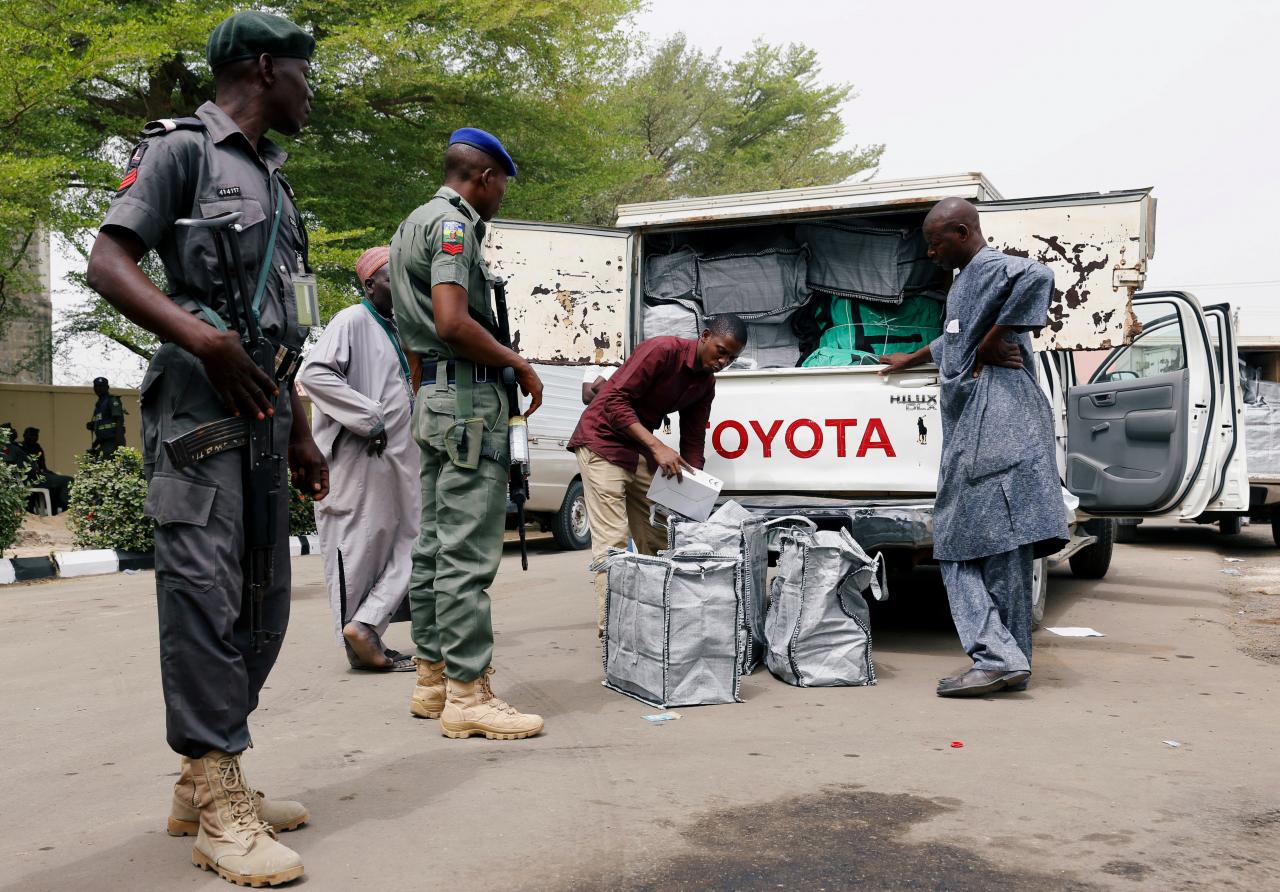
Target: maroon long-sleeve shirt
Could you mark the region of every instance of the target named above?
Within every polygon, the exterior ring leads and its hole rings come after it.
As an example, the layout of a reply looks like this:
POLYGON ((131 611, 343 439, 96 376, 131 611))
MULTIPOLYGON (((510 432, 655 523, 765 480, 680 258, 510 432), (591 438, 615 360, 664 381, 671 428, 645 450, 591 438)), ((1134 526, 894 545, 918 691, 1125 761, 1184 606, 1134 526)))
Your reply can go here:
POLYGON ((698 368, 697 340, 663 336, 644 341, 606 383, 584 412, 567 447, 570 451, 584 446, 611 463, 634 472, 642 454, 651 469, 657 466, 649 452, 627 433, 627 427, 638 422, 652 433, 666 416, 678 412, 680 421, 680 454, 695 468, 703 468, 706 430, 715 388, 715 376, 698 368))

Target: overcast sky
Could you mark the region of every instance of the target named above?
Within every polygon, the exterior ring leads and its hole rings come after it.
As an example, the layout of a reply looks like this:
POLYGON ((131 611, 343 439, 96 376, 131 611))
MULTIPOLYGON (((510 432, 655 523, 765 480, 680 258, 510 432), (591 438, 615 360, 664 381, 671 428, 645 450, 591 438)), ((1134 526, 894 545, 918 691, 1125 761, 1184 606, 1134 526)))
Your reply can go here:
MULTIPOLYGON (((852 83, 860 95, 844 109, 849 144, 885 143, 879 179, 982 171, 1007 198, 1153 186, 1158 200, 1156 249, 1146 287, 1191 289, 1203 300, 1280 304, 1280 277, 1275 236, 1266 229, 1280 207, 1280 2, 1147 0, 1060 3, 821 0, 800 2, 652 0, 639 25, 655 37, 683 31, 696 46, 736 59, 760 36, 771 43, 804 43, 817 51, 826 80, 852 83)), ((1271 321, 1280 336, 1280 313, 1271 321)))
MULTIPOLYGON (((1226 300, 1243 307, 1243 327, 1265 326, 1280 336, 1280 277, 1275 236, 1266 229, 1280 207, 1280 64, 1280 2, 1225 0, 1214 2, 1123 0, 1053 4, 992 0, 982 3, 809 0, 798 4, 752 0, 651 0, 638 25, 656 39, 682 31, 694 45, 736 59, 759 37, 773 43, 801 42, 817 50, 825 80, 852 83, 860 95, 843 110, 850 144, 883 142, 887 146, 879 179, 980 171, 1008 198, 1153 186, 1158 200, 1156 248, 1146 287, 1191 289, 1204 303, 1226 300)), ((79 383, 99 371, 113 370, 121 384, 138 384, 141 368, 106 354, 80 351, 71 367, 54 370, 59 383, 79 383)), ((56 296, 56 306, 65 306, 70 296, 56 296)))

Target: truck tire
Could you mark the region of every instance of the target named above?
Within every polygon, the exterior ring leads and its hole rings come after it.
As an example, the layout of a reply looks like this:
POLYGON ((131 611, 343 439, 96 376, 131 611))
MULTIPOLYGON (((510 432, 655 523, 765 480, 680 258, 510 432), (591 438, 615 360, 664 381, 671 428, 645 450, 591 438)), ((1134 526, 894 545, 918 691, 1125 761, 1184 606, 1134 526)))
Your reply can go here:
POLYGON ((1091 534, 1097 536, 1098 542, 1077 552, 1069 558, 1070 566, 1074 576, 1083 579, 1100 579, 1106 576, 1112 559, 1116 538, 1117 522, 1113 519, 1098 518, 1087 522, 1084 528, 1091 534))
POLYGON ((1242 519, 1239 514, 1225 516, 1219 519, 1218 524, 1219 530, 1222 535, 1237 535, 1241 533, 1242 527, 1242 519))
POLYGON ((1280 549, 1280 505, 1272 507, 1271 523, 1274 543, 1280 549))
POLYGON ((1124 522, 1117 520, 1114 541, 1118 543, 1132 543, 1137 541, 1137 531, 1139 526, 1139 522, 1124 522))
POLYGON ((1041 625, 1043 620, 1047 595, 1048 579, 1048 558, 1042 558, 1035 561, 1033 573, 1033 598, 1032 609, 1033 629, 1038 629, 1041 625))
POLYGON ((591 544, 590 528, 587 516, 583 484, 580 479, 575 479, 568 485, 562 505, 551 518, 550 528, 556 545, 563 550, 583 550, 591 544))

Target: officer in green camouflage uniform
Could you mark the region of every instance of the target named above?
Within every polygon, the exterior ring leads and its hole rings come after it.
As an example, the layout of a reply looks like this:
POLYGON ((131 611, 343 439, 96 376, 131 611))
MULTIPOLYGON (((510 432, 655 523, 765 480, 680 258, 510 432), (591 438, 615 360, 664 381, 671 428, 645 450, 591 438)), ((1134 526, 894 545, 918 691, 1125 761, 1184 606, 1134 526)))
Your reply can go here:
POLYGON ((410 597, 418 676, 411 702, 412 715, 439 719, 443 735, 460 739, 479 733, 490 739, 520 739, 536 735, 544 726, 540 716, 520 713, 493 694, 490 684, 493 637, 488 589, 495 578, 502 552, 507 503, 509 406, 500 379, 502 368, 512 367, 523 392, 532 398, 529 415, 541 404, 542 385, 530 364, 496 338, 489 269, 481 254, 487 223, 496 214, 516 166, 497 138, 483 131, 464 127, 452 135, 445 159, 445 183, 430 201, 416 209, 401 225, 391 243, 390 276, 395 314, 406 346, 421 359, 422 376, 411 427, 421 450, 422 524, 415 550, 410 597))

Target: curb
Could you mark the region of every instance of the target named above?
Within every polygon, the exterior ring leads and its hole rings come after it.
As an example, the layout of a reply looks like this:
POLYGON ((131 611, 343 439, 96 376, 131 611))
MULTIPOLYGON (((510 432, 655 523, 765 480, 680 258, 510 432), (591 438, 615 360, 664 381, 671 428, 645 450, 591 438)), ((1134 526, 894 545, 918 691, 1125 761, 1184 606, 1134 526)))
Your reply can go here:
MULTIPOLYGON (((110 574, 120 572, 154 569, 154 554, 105 549, 91 549, 59 552, 46 556, 19 558, 0 558, 0 585, 52 578, 69 578, 110 574)), ((289 536, 289 551, 291 557, 319 553, 318 535, 311 534, 301 537, 289 536)))

